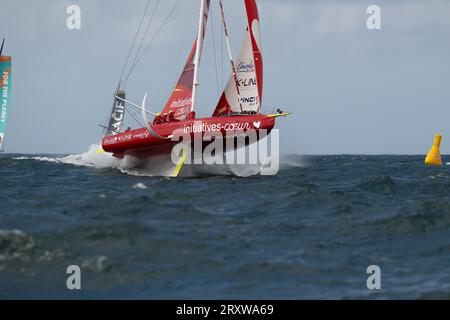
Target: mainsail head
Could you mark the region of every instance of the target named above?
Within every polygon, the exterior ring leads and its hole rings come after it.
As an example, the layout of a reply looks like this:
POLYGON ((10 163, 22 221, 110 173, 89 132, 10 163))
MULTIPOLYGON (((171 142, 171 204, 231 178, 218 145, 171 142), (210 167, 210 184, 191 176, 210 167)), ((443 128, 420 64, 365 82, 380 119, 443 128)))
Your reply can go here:
POLYGON ((172 118, 178 120, 184 120, 190 117, 193 110, 195 97, 195 91, 194 87, 198 85, 198 81, 196 78, 201 56, 209 11, 210 0, 202 0, 199 27, 199 32, 182 73, 169 99, 161 113, 162 118, 168 115, 172 118))
MULTIPOLYGON (((0 149, 3 144, 6 128, 9 110, 9 106, 11 83, 11 57, 7 56, 0 56, 0 149)), ((2 47, 3 50, 3 44, 2 47)))
POLYGON ((233 112, 253 112, 260 113, 261 108, 263 83, 263 62, 260 35, 259 18, 256 0, 245 0, 245 4, 248 21, 246 35, 244 42, 239 55, 235 62, 237 81, 232 74, 229 80, 214 112, 212 116, 219 116, 233 112), (237 86, 239 87, 239 92, 237 86))
POLYGON ((190 114, 192 105, 192 93, 194 82, 194 71, 195 65, 194 65, 196 50, 197 52, 197 42, 196 40, 180 77, 170 97, 165 106, 161 112, 161 115, 164 116, 171 113, 175 119, 184 120, 190 114))

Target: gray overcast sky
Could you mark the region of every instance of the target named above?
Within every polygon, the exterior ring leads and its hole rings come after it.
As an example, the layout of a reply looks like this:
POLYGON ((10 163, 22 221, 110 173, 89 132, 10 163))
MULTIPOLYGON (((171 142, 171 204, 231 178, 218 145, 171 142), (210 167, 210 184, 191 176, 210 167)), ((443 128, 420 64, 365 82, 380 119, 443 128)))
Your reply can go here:
MULTIPOLYGON (((313 1, 259 0, 265 64, 264 107, 271 109, 279 105, 295 113, 293 117, 279 121, 283 152, 304 154, 359 153, 375 154, 400 153, 426 154, 436 132, 443 133, 442 153, 450 153, 450 1, 442 0, 371 0, 313 1), (370 32, 366 27, 366 8, 373 3, 382 8, 382 30, 370 32)), ((13 86, 10 118, 5 146, 9 152, 36 153, 72 153, 85 151, 89 145, 98 142, 100 131, 98 124, 103 124, 111 107, 113 92, 117 84, 120 72, 147 0, 120 1, 116 0, 0 0, 0 35, 7 38, 6 53, 13 56, 13 86), (70 32, 66 27, 66 7, 74 3, 81 7, 82 30, 70 32)), ((199 0, 183 0, 175 13, 133 75, 127 89, 127 97, 138 102, 146 91, 150 93, 153 110, 161 109, 195 39, 199 0)), ((198 115, 207 116, 212 112, 217 102, 217 90, 211 28, 209 24, 202 66, 198 115)), ((237 53, 241 45, 245 23, 242 0, 225 0, 225 8, 231 30, 233 53, 237 53)), ((158 9, 156 19, 151 29, 152 35, 177 0, 164 0, 158 9)), ((217 50, 221 48, 221 34, 216 0, 211 0, 213 4, 213 22, 217 50)), ((229 66, 224 56, 224 82, 228 78, 229 66)), ((218 72, 221 77, 222 54, 217 52, 218 72)))

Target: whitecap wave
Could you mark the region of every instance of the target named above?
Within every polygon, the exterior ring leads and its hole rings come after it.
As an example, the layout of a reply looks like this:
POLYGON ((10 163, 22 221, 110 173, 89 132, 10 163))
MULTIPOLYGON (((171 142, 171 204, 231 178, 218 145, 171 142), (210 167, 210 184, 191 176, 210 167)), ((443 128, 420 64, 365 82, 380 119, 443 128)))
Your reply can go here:
POLYGON ((56 163, 61 163, 55 158, 43 157, 39 157, 35 156, 37 157, 17 157, 12 159, 15 160, 29 160, 42 161, 56 163))
POLYGON ((109 259, 105 256, 95 256, 97 257, 88 258, 82 261, 81 266, 82 269, 85 270, 100 273, 105 271, 108 267, 109 263, 109 259))
POLYGON ((131 188, 135 189, 138 189, 143 190, 147 189, 147 186, 143 183, 138 183, 132 186, 134 187, 131 188))

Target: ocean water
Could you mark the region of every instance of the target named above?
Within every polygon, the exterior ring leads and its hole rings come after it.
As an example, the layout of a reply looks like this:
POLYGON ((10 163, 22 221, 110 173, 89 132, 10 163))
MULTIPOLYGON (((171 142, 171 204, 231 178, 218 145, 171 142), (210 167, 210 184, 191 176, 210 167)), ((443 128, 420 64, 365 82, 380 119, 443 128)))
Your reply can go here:
POLYGON ((0 298, 61 298, 68 299, 89 298, 160 299, 402 299, 450 298, 450 164, 439 167, 424 167, 423 156, 286 156, 279 174, 275 176, 252 176, 244 178, 229 176, 208 176, 185 179, 172 179, 147 176, 143 173, 117 167, 116 162, 105 155, 94 157, 93 149, 85 154, 68 156, 34 155, 0 155, 0 298), (82 271, 80 291, 69 291, 66 287, 68 265, 79 265, 82 271), (378 265, 381 269, 381 291, 369 291, 366 286, 368 265, 378 265))

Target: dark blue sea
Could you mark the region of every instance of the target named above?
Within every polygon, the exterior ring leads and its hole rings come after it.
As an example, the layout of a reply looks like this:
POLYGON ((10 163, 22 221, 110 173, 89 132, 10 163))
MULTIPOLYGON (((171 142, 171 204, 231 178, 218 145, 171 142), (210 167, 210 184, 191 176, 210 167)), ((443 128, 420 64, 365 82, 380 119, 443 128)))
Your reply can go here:
POLYGON ((131 174, 107 165, 93 166, 82 156, 18 155, 2 154, 0 158, 0 298, 130 299, 407 299, 450 298, 450 164, 439 167, 424 167, 423 156, 368 156, 356 155, 322 156, 286 156, 279 174, 275 176, 254 176, 243 178, 228 176, 206 176, 194 178, 174 179, 131 174), (78 265, 81 269, 81 291, 69 291, 66 286, 68 265, 78 265), (367 268, 377 264, 381 270, 381 290, 370 291, 366 286, 367 268))

